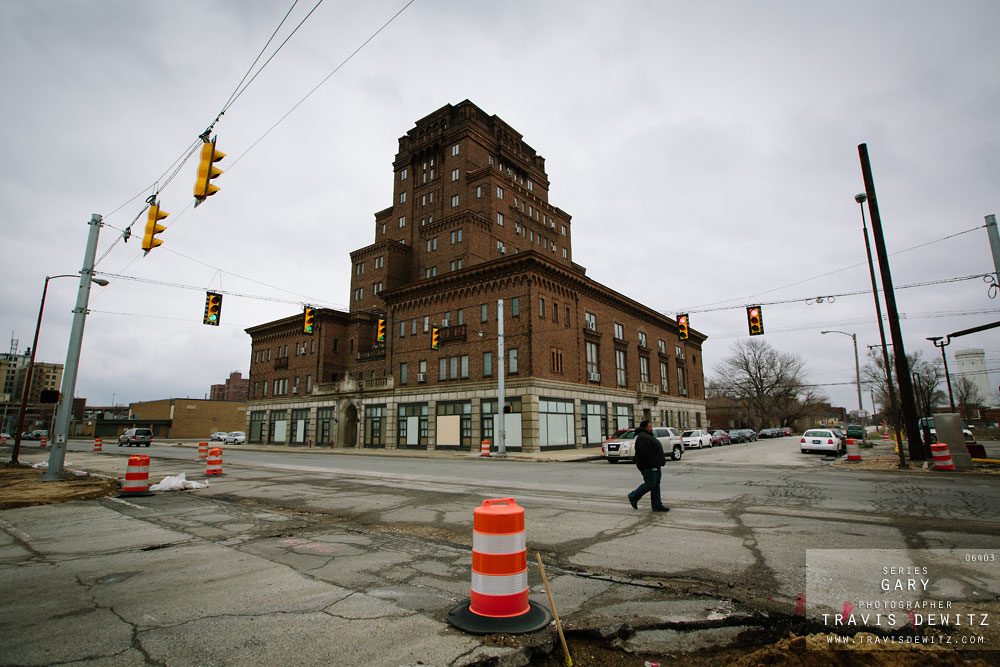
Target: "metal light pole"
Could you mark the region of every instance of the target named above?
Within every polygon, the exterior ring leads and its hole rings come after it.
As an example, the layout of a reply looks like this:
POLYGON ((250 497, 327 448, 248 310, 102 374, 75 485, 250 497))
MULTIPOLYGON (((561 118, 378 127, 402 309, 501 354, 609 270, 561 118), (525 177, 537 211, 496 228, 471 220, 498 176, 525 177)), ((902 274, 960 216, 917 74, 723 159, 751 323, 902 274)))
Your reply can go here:
POLYGON ((928 337, 927 340, 929 340, 937 347, 941 349, 944 371, 947 383, 951 412, 955 414, 955 406, 953 397, 952 386, 948 369, 945 347, 950 344, 950 337, 928 337), (944 342, 938 343, 943 340, 944 342))
POLYGON ((71 330, 61 390, 61 398, 56 416, 53 439, 47 471, 40 476, 40 481, 57 481, 63 478, 63 466, 71 417, 84 328, 88 305, 94 265, 100 228, 103 224, 101 214, 92 214, 83 266, 80 272, 80 282, 71 330))
POLYGON ((860 369, 857 345, 856 334, 833 330, 825 330, 820 332, 821 334, 836 333, 851 337, 854 345, 854 353, 856 365, 856 381, 858 398, 859 412, 859 417, 862 417, 863 407, 860 377, 860 369))
POLYGON ((505 359, 504 336, 504 313, 503 300, 499 299, 497 303, 498 337, 498 357, 497 361, 498 379, 498 409, 494 435, 497 445, 499 457, 506 457, 505 419, 505 359))

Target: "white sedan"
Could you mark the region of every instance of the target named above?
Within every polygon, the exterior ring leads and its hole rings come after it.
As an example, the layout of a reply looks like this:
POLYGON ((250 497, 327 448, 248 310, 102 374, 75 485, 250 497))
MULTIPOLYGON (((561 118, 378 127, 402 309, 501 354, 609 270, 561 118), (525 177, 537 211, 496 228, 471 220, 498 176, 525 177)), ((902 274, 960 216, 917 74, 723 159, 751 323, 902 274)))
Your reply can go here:
POLYGON ((698 448, 710 448, 712 444, 711 434, 705 430, 686 430, 681 435, 682 441, 685 449, 698 448))
POLYGON ((800 448, 802 453, 807 453, 820 451, 832 453, 836 455, 840 454, 844 443, 832 429, 810 429, 805 432, 800 441, 800 448))
POLYGON ((224 439, 224 444, 230 445, 241 444, 245 444, 245 432, 235 431, 237 432, 231 432, 226 435, 224 439))

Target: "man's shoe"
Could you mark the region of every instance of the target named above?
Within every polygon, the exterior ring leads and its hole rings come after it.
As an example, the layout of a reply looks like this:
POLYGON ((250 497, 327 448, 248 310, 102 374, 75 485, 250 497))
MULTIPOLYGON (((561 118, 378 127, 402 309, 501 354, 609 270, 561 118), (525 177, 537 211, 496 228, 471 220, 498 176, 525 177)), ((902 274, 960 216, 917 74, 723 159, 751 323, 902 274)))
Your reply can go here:
POLYGON ((632 499, 632 498, 633 497, 629 496, 628 497, 629 502, 633 508, 637 510, 638 508, 637 501, 632 499))
POLYGON ((663 506, 664 507, 654 508, 653 507, 652 511, 657 512, 667 512, 669 511, 669 507, 663 506))

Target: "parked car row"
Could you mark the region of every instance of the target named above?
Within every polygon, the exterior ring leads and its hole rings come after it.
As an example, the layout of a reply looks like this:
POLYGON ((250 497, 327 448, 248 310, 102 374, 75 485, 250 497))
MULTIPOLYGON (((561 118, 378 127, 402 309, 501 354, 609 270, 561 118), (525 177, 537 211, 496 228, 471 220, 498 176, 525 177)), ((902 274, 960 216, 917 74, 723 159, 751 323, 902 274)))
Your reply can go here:
POLYGON ((758 434, 758 438, 762 439, 767 438, 774 438, 792 435, 792 429, 788 427, 780 427, 778 428, 766 428, 761 430, 758 434))

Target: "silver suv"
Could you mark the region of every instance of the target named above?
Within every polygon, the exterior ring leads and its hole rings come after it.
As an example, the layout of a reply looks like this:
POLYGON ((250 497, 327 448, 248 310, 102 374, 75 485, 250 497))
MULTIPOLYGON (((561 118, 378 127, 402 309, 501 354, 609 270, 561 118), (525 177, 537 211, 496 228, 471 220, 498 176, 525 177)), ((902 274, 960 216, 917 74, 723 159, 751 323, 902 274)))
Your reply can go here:
MULTIPOLYGON (((609 463, 616 463, 621 460, 634 461, 634 440, 636 436, 636 429, 623 429, 616 432, 613 437, 602 444, 602 452, 609 463)), ((684 452, 684 444, 679 431, 671 427, 657 427, 653 426, 653 434, 660 442, 667 457, 675 461, 680 460, 684 452)))
POLYGON ((152 430, 148 428, 132 428, 127 430, 119 437, 118 446, 143 446, 150 447, 152 436, 152 430))

